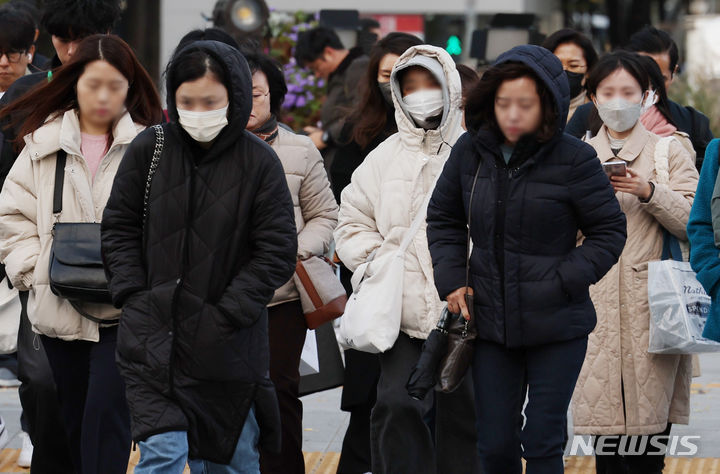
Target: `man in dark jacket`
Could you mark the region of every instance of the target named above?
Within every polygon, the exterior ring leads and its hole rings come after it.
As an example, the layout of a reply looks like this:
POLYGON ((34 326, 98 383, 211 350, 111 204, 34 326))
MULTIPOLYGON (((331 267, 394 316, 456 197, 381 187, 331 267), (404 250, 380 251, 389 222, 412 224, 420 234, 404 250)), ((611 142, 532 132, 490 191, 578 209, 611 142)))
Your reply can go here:
POLYGON ((298 64, 311 70, 316 77, 327 80, 327 95, 321 110, 322 129, 307 126, 305 130, 318 149, 322 151, 326 167, 329 171, 335 153, 339 144, 346 117, 358 99, 359 85, 365 75, 369 59, 360 46, 347 50, 334 30, 324 27, 317 27, 299 35, 295 55, 298 64))
POLYGON ((467 97, 466 118, 470 132, 459 138, 438 182, 428 209, 428 238, 438 294, 453 307, 454 296, 466 287, 467 240, 469 223, 473 248, 469 263, 469 284, 474 295, 474 319, 478 334, 473 371, 478 418, 478 443, 483 472, 522 473, 520 454, 528 461, 528 472, 561 473, 566 411, 584 358, 588 335, 596 324, 596 314, 588 291, 618 260, 626 239, 626 220, 593 148, 563 132, 570 100, 569 86, 560 62, 551 52, 536 46, 520 46, 502 55, 492 70, 487 72, 475 90, 482 95, 467 97), (509 139, 502 134, 495 110, 495 98, 501 85, 529 78, 535 82, 523 87, 540 96, 543 111, 539 130, 529 131, 517 141, 510 156, 504 156, 509 139), (520 431, 525 391, 529 387, 525 426, 520 431), (581 246, 577 246, 578 230, 585 236, 581 246))
MULTIPOLYGON (((32 330, 26 313, 27 293, 23 291, 20 295, 22 306, 21 320, 18 335, 18 377, 21 382, 19 394, 23 412, 23 427, 28 433, 34 447, 31 464, 32 471, 36 474, 50 473, 54 474, 73 473, 74 470, 61 418, 55 385, 43 346, 32 330)), ((51 78, 53 70, 68 61, 82 39, 93 34, 110 32, 120 16, 119 0, 100 0, 90 3, 78 0, 45 0, 41 24, 51 35, 56 54, 47 66, 49 70, 26 75, 15 81, 0 99, 0 108, 21 97, 36 85, 51 78)), ((12 117, 19 121, 11 126, 10 120, 0 121, 0 188, 17 157, 13 143, 20 127, 22 117, 12 117)), ((26 2, 12 2, 13 8, 27 9, 21 5, 26 2)))
POLYGON ((274 389, 269 381, 269 354, 267 308, 275 290, 291 279, 296 264, 297 238, 292 202, 281 163, 270 147, 245 129, 252 107, 252 81, 247 62, 237 50, 216 41, 198 41, 181 50, 174 58, 183 58, 184 51, 205 54, 226 71, 228 78, 224 84, 229 96, 228 123, 206 149, 200 146, 180 124, 173 79, 177 74, 172 62, 168 74, 167 97, 170 122, 163 125, 164 143, 161 157, 151 182, 151 190, 146 206, 143 199, 156 140, 154 129, 142 132, 130 146, 119 169, 102 220, 103 253, 114 303, 123 310, 118 337, 117 360, 126 384, 134 440, 150 442, 155 435, 187 432, 189 457, 226 465, 232 460, 244 425, 252 409, 260 427, 260 443, 271 452, 279 451, 279 414, 274 389))
MULTIPOLYGON (((679 60, 678 47, 670 35, 664 31, 651 27, 646 28, 632 35, 625 49, 653 58, 659 66, 665 80, 665 84, 669 95, 669 89, 677 74, 679 60)), ((708 117, 692 107, 684 106, 669 100, 669 110, 674 124, 678 130, 688 134, 696 154, 696 169, 701 169, 707 145, 714 138, 710 127, 708 117)), ((579 107, 566 127, 566 133, 581 138, 585 136, 588 130, 594 136, 602 124, 599 118, 593 120, 593 116, 597 117, 596 106, 591 102, 579 107)))

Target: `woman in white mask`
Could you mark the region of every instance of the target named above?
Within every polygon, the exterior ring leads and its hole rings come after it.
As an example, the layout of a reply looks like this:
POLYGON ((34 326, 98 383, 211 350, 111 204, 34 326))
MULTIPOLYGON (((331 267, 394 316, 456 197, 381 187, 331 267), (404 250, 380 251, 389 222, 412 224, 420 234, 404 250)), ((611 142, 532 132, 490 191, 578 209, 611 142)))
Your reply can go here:
MULTIPOLYGON (((597 473, 662 473, 664 458, 649 441, 648 435, 669 434, 672 423, 688 424, 691 360, 688 355, 658 355, 648 353, 649 312, 647 286, 649 261, 662 259, 664 239, 687 241, 686 228, 698 181, 693 159, 677 139, 660 137, 648 131, 639 120, 648 95, 649 81, 647 71, 637 54, 617 51, 602 57, 588 78, 588 91, 604 123, 597 136, 589 141, 603 163, 618 162, 610 179, 627 220, 627 242, 617 265, 597 284, 591 288, 591 296, 597 312, 597 326, 589 338, 587 353, 573 398, 573 419, 576 434, 608 435, 614 437, 596 457, 597 473), (640 454, 631 456, 617 454, 618 446, 627 446, 629 435, 642 435, 643 439, 637 440, 640 454)), ((657 438, 661 443, 668 438, 657 438)))
POLYGON ((191 472, 230 472, 259 473, 259 446, 275 454, 280 448, 277 400, 269 377, 268 306, 276 289, 286 283, 294 273, 298 245, 293 206, 283 168, 272 148, 246 130, 253 106, 251 74, 246 60, 237 49, 216 41, 198 41, 180 49, 171 61, 166 74, 169 122, 159 130, 148 130, 131 143, 121 166, 103 217, 103 252, 114 304, 123 309, 117 344, 117 362, 126 383, 134 440, 140 443, 141 457, 135 473, 182 472, 189 457, 191 472))
MULTIPOLYGON (((462 95, 460 78, 452 58, 442 49, 426 45, 410 47, 399 59, 392 70, 390 83, 398 131, 372 151, 354 173, 350 184, 342 193, 338 228, 334 233, 339 258, 352 272, 368 259, 376 259, 397 249, 415 217, 427 213, 423 205, 446 161, 455 142, 462 133, 462 95)), ((471 386, 468 382, 453 394, 430 394, 422 401, 411 399, 405 387, 410 373, 420 354, 423 343, 439 319, 443 306, 434 285, 433 271, 424 222, 406 250, 403 300, 400 331, 394 346, 380 356, 381 373, 377 391, 377 401, 371 415, 372 473, 379 474, 399 472, 428 473, 443 472, 476 473, 475 455, 476 447, 471 386), (427 420, 434 407, 435 411, 434 439, 427 420), (460 410, 464 417, 452 416, 452 410, 460 410)), ((371 262, 368 272, 374 271, 371 262)))

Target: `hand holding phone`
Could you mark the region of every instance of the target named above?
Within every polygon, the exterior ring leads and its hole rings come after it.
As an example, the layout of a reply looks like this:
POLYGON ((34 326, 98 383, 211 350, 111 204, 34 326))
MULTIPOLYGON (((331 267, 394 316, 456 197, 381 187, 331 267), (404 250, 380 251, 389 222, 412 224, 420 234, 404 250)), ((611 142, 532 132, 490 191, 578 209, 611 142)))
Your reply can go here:
POLYGON ((627 174, 627 166, 626 162, 622 161, 610 161, 602 164, 603 169, 608 177, 617 176, 625 177, 627 174))

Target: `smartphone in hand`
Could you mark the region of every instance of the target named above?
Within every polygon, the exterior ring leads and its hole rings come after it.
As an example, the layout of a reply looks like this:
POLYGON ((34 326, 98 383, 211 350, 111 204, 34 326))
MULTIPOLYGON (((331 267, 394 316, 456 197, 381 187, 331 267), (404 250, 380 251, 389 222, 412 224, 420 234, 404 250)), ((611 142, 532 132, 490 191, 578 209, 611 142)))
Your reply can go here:
POLYGON ((610 161, 602 164, 603 169, 608 177, 609 178, 613 176, 620 176, 625 177, 627 174, 627 166, 626 162, 622 161, 610 161))

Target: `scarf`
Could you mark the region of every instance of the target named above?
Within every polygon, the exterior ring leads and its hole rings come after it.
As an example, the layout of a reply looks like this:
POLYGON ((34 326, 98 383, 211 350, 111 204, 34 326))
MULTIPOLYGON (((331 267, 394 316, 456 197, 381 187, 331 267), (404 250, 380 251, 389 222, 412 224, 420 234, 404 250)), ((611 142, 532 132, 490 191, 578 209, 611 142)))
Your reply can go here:
POLYGON ((667 137, 672 135, 678 130, 674 125, 670 124, 656 106, 653 106, 640 116, 640 121, 647 130, 662 137, 667 137))
POLYGON ((275 115, 271 115, 271 117, 262 125, 257 129, 251 132, 256 136, 264 141, 269 144, 273 142, 278 135, 278 123, 275 115))

